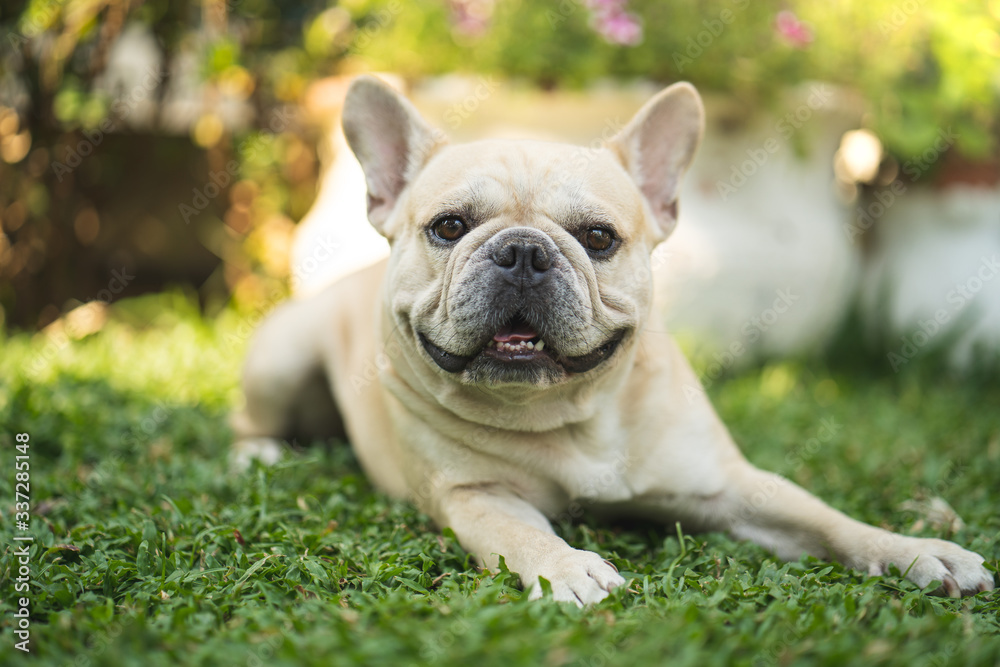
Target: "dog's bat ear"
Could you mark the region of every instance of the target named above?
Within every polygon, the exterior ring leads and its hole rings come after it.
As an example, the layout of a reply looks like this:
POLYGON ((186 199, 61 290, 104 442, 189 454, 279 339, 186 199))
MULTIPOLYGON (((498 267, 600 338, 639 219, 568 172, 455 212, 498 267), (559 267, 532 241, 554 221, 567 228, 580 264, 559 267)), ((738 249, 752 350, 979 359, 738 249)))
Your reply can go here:
POLYGON ((400 195, 432 155, 445 141, 443 133, 431 127, 409 102, 388 85, 373 76, 363 75, 353 81, 346 95, 343 113, 343 128, 347 141, 362 167, 366 179, 368 194, 368 214, 371 224, 388 239, 393 235, 387 224, 400 195))
POLYGON ((702 136, 704 125, 704 110, 701 99, 695 87, 685 81, 671 85, 659 93, 642 107, 624 129, 609 141, 608 146, 619 158, 638 186, 650 206, 656 225, 658 238, 665 239, 673 230, 677 221, 677 198, 681 179, 691 163, 702 136))

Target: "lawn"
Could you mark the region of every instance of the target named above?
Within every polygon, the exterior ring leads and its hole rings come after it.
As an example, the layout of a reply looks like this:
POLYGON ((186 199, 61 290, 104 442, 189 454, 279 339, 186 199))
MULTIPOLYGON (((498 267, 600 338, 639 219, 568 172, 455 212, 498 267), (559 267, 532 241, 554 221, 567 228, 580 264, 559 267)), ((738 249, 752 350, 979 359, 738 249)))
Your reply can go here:
MULTIPOLYGON (((255 468, 241 477, 227 474, 228 412, 240 400, 236 381, 252 315, 225 314, 203 321, 184 297, 170 295, 123 302, 103 331, 72 343, 22 335, 0 339, 0 418, 2 522, 0 526, 0 663, 51 665, 504 665, 862 665, 1000 665, 1000 595, 994 592, 960 600, 930 597, 897 575, 868 579, 834 564, 807 559, 782 564, 761 549, 717 534, 685 535, 670 527, 583 522, 558 526, 571 544, 605 553, 632 583, 592 609, 525 599, 509 572, 479 572, 450 534, 440 535, 425 515, 373 491, 346 445, 306 447, 272 469, 255 468), (16 433, 30 434, 31 657, 14 649, 16 556, 13 471, 16 433)), ((912 366, 893 376, 884 363, 877 369, 816 360, 767 364, 716 380, 707 390, 751 460, 787 476, 860 519, 911 534, 948 537, 985 555, 994 572, 1000 553, 1000 380, 958 379, 912 366), (946 500, 964 521, 964 528, 936 520, 920 508, 934 496, 946 500)))

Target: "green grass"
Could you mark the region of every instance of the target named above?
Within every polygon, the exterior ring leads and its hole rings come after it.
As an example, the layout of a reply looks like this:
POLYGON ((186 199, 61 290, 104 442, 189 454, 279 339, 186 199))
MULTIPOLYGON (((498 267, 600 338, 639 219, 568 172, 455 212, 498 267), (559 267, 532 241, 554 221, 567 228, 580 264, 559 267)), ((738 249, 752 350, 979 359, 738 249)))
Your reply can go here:
MULTIPOLYGON (((690 536, 652 525, 563 524, 558 528, 572 545, 605 553, 633 583, 591 609, 526 600, 508 573, 479 572, 451 535, 440 535, 425 515, 374 492, 346 445, 309 448, 273 469, 256 468, 242 478, 226 475, 227 413, 239 400, 237 381, 246 321, 231 313, 206 324, 178 297, 127 301, 103 332, 61 347, 40 336, 0 339, 0 517, 0 663, 62 665, 525 665, 787 665, 792 664, 995 665, 1000 663, 1000 597, 996 592, 962 600, 931 598, 898 576, 866 579, 835 564, 809 560, 782 564, 757 547, 716 534, 690 536), (32 614, 30 658, 14 650, 13 462, 15 433, 31 436, 32 614)), ((967 523, 951 538, 985 555, 995 571, 1000 553, 1000 382, 962 381, 913 372, 895 376, 785 361, 733 375, 708 386, 716 406, 753 461, 788 476, 860 519, 911 534, 920 516, 900 508, 904 501, 940 496, 949 502, 967 523)), ((923 523, 914 534, 944 537, 946 529, 923 523)))

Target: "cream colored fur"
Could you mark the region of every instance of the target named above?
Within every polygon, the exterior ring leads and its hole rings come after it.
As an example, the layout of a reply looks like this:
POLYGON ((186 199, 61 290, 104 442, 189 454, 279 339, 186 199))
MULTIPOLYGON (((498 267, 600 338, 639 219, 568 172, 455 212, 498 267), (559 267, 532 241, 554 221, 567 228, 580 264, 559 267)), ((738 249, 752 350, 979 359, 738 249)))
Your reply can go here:
POLYGON ((958 596, 994 587, 981 557, 950 542, 901 536, 852 520, 781 477, 755 468, 743 457, 699 387, 699 381, 667 332, 646 325, 652 301, 649 253, 673 230, 678 184, 695 151, 704 121, 700 101, 693 87, 679 83, 656 96, 606 148, 595 151, 555 143, 491 141, 451 146, 421 119, 405 100, 370 76, 355 82, 345 106, 345 132, 364 169, 370 194, 370 219, 393 246, 389 259, 342 280, 314 297, 281 305, 261 327, 251 347, 245 371, 246 410, 236 418, 235 462, 277 459, 279 441, 294 434, 347 437, 374 485, 393 496, 410 499, 442 526, 448 526, 485 567, 496 568, 500 555, 536 598, 541 595, 539 576, 550 581, 555 599, 585 604, 599 601, 625 580, 598 554, 573 548, 553 532, 550 518, 583 510, 681 523, 690 530, 721 530, 758 543, 787 559, 806 554, 837 559, 858 570, 877 575, 893 564, 919 585, 942 580, 944 593, 958 596), (574 310, 552 325, 561 353, 576 357, 601 344, 612 331, 626 332, 611 357, 593 369, 530 383, 484 382, 466 372, 448 372, 433 361, 418 337, 424 335, 443 347, 475 352, 466 314, 480 312, 488 319, 492 296, 477 291, 485 266, 478 249, 511 229, 545 241, 561 278, 550 304, 574 310), (450 251, 428 242, 428 225, 445 202, 460 202, 474 195, 485 214, 450 251), (610 216, 622 243, 609 259, 591 260, 568 223, 583 210, 610 216))

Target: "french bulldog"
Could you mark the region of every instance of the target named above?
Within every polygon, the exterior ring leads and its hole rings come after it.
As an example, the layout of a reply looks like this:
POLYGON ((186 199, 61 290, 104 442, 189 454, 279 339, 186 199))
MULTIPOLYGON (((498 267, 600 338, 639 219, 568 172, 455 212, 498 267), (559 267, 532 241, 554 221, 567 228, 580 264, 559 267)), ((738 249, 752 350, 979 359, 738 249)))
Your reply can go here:
POLYGON ((921 588, 940 580, 940 593, 956 596, 990 590, 995 585, 982 557, 948 541, 903 536, 853 520, 779 475, 759 470, 743 456, 703 393, 688 391, 700 382, 671 337, 651 321, 651 252, 675 228, 679 185, 698 148, 704 125, 703 105, 693 85, 678 82, 653 97, 618 134, 598 149, 535 141, 489 140, 451 146, 404 98, 372 76, 361 76, 349 88, 343 112, 344 133, 366 176, 369 221, 391 244, 390 258, 347 277, 316 296, 283 304, 268 317, 253 338, 244 371, 245 409, 235 418, 234 462, 277 460, 281 439, 335 437, 351 441, 361 465, 378 490, 411 500, 440 526, 447 526, 484 567, 496 569, 501 555, 534 599, 543 595, 540 577, 549 581, 553 598, 582 605, 598 602, 625 579, 598 553, 573 548, 555 533, 549 519, 580 508, 684 526, 688 530, 718 530, 756 543, 789 560, 810 553, 876 576, 894 565, 921 588))

